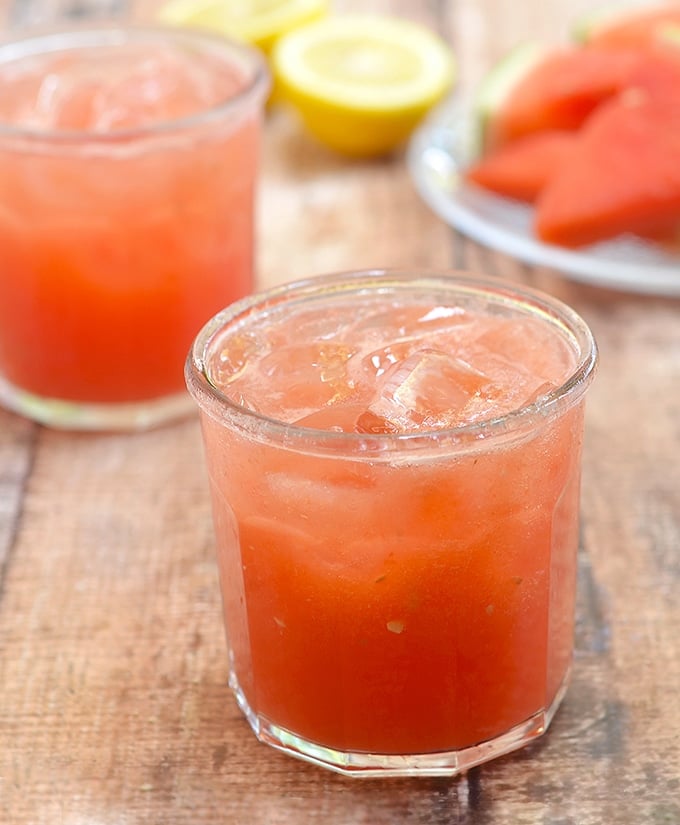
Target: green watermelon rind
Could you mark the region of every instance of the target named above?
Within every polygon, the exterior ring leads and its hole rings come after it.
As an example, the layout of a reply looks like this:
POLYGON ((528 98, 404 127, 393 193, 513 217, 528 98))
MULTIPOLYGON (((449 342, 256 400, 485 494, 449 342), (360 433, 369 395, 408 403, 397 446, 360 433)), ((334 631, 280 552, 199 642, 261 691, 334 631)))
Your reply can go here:
POLYGON ((573 41, 580 44, 587 44, 594 35, 607 28, 612 24, 632 19, 639 14, 640 9, 625 10, 613 6, 598 9, 590 12, 578 18, 571 26, 571 36, 573 41))
POLYGON ((476 156, 482 154, 487 141, 489 126, 513 89, 528 72, 550 53, 551 49, 544 44, 528 41, 517 45, 498 61, 482 80, 473 104, 473 120, 474 124, 473 151, 476 156))
MULTIPOLYGON (((605 31, 613 25, 617 25, 625 23, 632 23, 638 18, 643 17, 653 8, 648 5, 635 5, 624 9, 619 6, 607 6, 588 13, 580 17, 572 24, 571 31, 572 40, 580 44, 585 45, 591 41, 594 36, 605 31)), ((676 28, 673 24, 668 28, 676 28)))

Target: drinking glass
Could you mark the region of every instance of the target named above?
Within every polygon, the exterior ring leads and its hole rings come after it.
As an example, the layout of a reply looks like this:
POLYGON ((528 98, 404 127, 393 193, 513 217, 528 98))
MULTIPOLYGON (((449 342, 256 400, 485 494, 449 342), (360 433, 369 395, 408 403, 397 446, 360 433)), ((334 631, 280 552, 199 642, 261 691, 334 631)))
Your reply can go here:
POLYGON ((0 403, 31 418, 56 427, 92 429, 144 428, 189 412, 192 406, 182 378, 186 351, 197 331, 218 309, 253 291, 253 214, 261 117, 268 84, 267 69, 258 51, 220 37, 172 28, 95 24, 82 28, 38 33, 0 45, 0 245, 0 403))
POLYGON ((188 386, 199 407, 211 493, 233 692, 259 740, 340 773, 369 776, 452 775, 526 744, 546 730, 565 692, 571 665, 575 598, 580 466, 585 395, 594 374, 597 347, 587 326, 574 311, 548 295, 493 279, 459 273, 366 271, 318 277, 253 296, 220 312, 199 333, 185 366, 188 386))

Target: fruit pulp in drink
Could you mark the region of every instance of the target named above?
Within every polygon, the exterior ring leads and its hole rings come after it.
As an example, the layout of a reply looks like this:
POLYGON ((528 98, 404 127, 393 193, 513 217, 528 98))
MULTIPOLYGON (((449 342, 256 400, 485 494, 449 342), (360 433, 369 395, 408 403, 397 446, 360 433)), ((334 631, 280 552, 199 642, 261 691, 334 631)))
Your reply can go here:
POLYGON ((15 387, 40 397, 90 403, 137 402, 183 392, 183 358, 197 329, 217 310, 251 291, 253 280, 253 195, 259 128, 257 106, 251 103, 224 115, 218 110, 250 82, 237 62, 155 39, 146 42, 76 48, 1 63, 0 120, 9 127, 0 136, 0 374, 15 387))
POLYGON ((498 737, 551 706, 567 680, 572 648, 583 400, 552 414, 536 412, 575 370, 576 354, 563 332, 547 320, 411 295, 405 299, 380 294, 277 313, 275 305, 261 322, 215 336, 205 374, 232 403, 251 412, 252 426, 229 426, 209 414, 202 417, 214 511, 225 616, 234 686, 251 714, 306 741, 345 752, 403 754, 461 750, 498 737), (293 425, 295 431, 282 427, 262 438, 272 420, 293 425))

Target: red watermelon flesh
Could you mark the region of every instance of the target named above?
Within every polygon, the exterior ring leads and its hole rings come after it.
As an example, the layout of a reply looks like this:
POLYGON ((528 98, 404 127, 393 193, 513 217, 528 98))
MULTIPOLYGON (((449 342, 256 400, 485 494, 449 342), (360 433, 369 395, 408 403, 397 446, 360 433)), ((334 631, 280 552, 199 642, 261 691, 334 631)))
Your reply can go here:
POLYGON ((487 148, 497 147, 527 134, 547 130, 577 130, 600 104, 627 86, 631 75, 645 58, 644 53, 637 50, 600 49, 588 47, 570 47, 553 52, 530 69, 511 90, 503 104, 490 123, 486 144, 487 148))
POLYGON ((648 53, 638 66, 632 72, 629 81, 629 88, 639 90, 656 99, 680 99, 680 47, 666 47, 661 45, 648 53))
POLYGON ((629 14, 623 14, 617 23, 615 19, 608 23, 596 28, 586 34, 588 43, 602 48, 610 47, 623 48, 635 48, 653 43, 663 36, 663 31, 669 26, 680 26, 680 3, 673 3, 649 9, 641 9, 629 14))
POLYGON ((672 231, 680 220, 680 98, 664 99, 633 93, 603 104, 582 129, 569 157, 551 178, 537 201, 535 225, 537 235, 544 241, 570 247, 585 245, 626 233, 653 235, 672 231))
POLYGON ((534 202, 555 170, 563 165, 571 151, 577 136, 575 132, 550 130, 527 135, 488 154, 469 167, 466 174, 468 180, 484 188, 506 197, 530 203, 534 202))

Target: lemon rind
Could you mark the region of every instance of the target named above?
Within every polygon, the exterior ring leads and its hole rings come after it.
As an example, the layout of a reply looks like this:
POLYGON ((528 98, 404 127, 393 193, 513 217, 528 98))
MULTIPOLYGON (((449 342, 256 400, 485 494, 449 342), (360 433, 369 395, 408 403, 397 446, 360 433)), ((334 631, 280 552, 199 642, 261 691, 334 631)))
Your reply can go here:
POLYGON ((328 11, 328 0, 291 0, 266 12, 240 18, 229 14, 226 3, 219 0, 172 0, 159 11, 158 17, 161 21, 178 25, 195 25, 241 38, 257 44, 265 44, 299 26, 319 18, 328 11))

